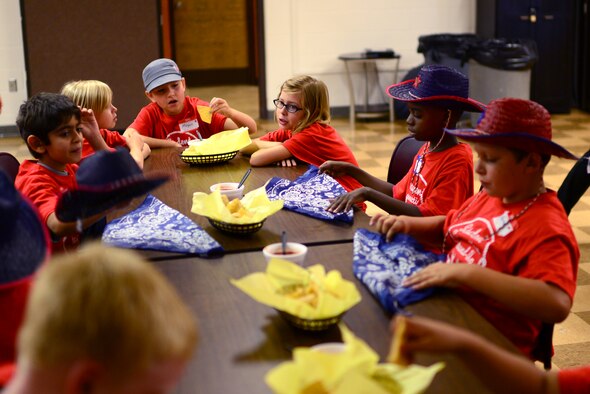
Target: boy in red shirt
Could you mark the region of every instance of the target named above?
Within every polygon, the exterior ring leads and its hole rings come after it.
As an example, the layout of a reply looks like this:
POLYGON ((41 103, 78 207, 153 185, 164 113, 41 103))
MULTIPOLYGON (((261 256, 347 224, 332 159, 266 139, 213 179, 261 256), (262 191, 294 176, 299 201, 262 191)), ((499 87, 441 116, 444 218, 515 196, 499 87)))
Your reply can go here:
POLYGON ((455 288, 458 293, 530 358, 534 358, 533 351, 543 322, 552 324, 564 320, 570 311, 575 288, 579 254, 578 245, 564 210, 554 191, 546 189, 543 182, 543 173, 551 155, 569 159, 577 159, 569 151, 551 141, 551 125, 549 113, 540 105, 531 101, 512 98, 491 101, 477 129, 445 130, 472 143, 480 159, 475 167, 483 189, 468 200, 458 209, 452 210, 445 216, 422 218, 377 215, 370 220, 389 241, 397 232, 410 234, 422 242, 442 247, 443 253, 447 253, 446 263, 435 263, 416 273, 402 284, 417 290, 438 286, 455 288))
POLYGON ((250 135, 256 132, 256 123, 250 116, 231 107, 224 99, 214 97, 209 103, 196 97, 185 96, 186 82, 175 62, 169 59, 162 58, 153 61, 144 68, 142 76, 145 88, 145 94, 151 102, 141 110, 134 121, 125 132, 137 131, 143 136, 143 140, 152 148, 169 147, 187 147, 190 140, 205 139, 216 133, 226 130, 232 130, 241 127, 248 127, 250 135))
MULTIPOLYGON (((29 150, 36 160, 25 160, 20 166, 15 185, 18 190, 32 201, 39 211, 42 221, 48 228, 52 238, 52 252, 57 253, 77 247, 80 242, 81 233, 76 222, 64 222, 58 219, 55 213, 57 201, 62 192, 77 185, 75 175, 78 168, 77 163, 81 160, 83 139, 87 139, 95 150, 109 149, 101 136, 92 110, 80 109, 66 96, 50 93, 39 93, 28 100, 20 107, 16 122, 22 137, 25 141, 29 150)), ((104 217, 104 212, 85 219, 81 222, 82 228, 86 229, 104 217)))
POLYGON ((459 143, 455 137, 444 132, 444 128, 454 127, 463 111, 481 112, 484 107, 481 103, 468 98, 468 80, 463 74, 449 67, 437 65, 423 66, 416 79, 390 86, 387 90, 388 94, 395 99, 407 102, 410 113, 407 119, 408 130, 416 140, 426 142, 416 155, 411 169, 401 181, 394 185, 376 178, 358 167, 348 163, 329 161, 320 166, 320 171, 335 176, 347 175, 355 179, 364 186, 335 199, 326 210, 335 213, 350 209, 353 204, 365 201, 370 201, 389 213, 416 216, 430 216, 446 214, 451 208, 456 208, 473 195, 473 159, 471 149, 467 144, 459 143))

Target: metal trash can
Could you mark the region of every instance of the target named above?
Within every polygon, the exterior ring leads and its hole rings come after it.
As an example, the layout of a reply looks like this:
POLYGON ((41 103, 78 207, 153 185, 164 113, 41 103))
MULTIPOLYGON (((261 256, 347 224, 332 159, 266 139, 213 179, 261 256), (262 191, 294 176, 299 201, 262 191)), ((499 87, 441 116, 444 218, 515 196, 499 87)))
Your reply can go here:
POLYGON ((418 53, 423 53, 425 60, 425 64, 436 64, 448 66, 458 70, 467 76, 468 74, 468 52, 471 47, 477 40, 476 34, 451 34, 445 33, 441 34, 424 35, 419 37, 418 53))
MULTIPOLYGON (((505 97, 512 97, 526 99, 530 99, 531 69, 538 58, 537 50, 535 42, 531 40, 515 39, 485 39, 474 43, 469 50, 469 96, 474 99, 486 104, 495 99, 505 97)), ((480 115, 474 112, 471 116, 471 122, 474 127, 480 115)))

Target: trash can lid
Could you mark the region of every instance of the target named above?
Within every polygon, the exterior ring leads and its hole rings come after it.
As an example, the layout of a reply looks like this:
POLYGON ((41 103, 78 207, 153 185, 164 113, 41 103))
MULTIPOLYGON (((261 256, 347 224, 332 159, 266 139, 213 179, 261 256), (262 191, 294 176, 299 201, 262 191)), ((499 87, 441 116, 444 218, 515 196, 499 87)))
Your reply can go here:
POLYGON ((534 40, 520 39, 495 38, 489 39, 481 40, 471 46, 469 50, 469 57, 481 64, 493 68, 507 70, 521 70, 531 68, 538 59, 538 55, 536 43, 534 40))

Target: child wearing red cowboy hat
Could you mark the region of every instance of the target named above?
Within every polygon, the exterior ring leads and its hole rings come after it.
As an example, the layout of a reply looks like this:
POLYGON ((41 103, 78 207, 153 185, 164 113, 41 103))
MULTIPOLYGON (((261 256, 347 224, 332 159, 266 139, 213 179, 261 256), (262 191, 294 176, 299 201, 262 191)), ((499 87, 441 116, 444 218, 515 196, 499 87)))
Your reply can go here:
POLYGON ((364 201, 370 201, 389 213, 413 216, 429 216, 446 214, 451 208, 457 208, 468 198, 473 195, 473 156, 470 148, 467 144, 459 143, 454 135, 444 133, 444 128, 454 127, 463 111, 482 112, 484 105, 468 97, 468 80, 463 74, 449 67, 438 65, 423 66, 416 78, 391 86, 387 90, 388 94, 395 99, 407 102, 410 113, 407 119, 408 131, 416 140, 426 142, 415 156, 412 167, 403 179, 394 185, 379 179, 349 163, 329 161, 322 164, 319 170, 333 176, 349 175, 365 186, 334 199, 327 211, 338 212, 350 209, 353 204, 364 201))
POLYGON ((0 389, 5 385, 13 373, 16 359, 15 353, 17 332, 23 319, 27 299, 34 274, 42 263, 49 258, 49 240, 47 232, 36 210, 28 200, 24 198, 14 187, 13 183, 4 172, 0 171, 0 320, 0 389))
POLYGON ((418 290, 437 286, 454 288, 469 303, 522 351, 526 355, 534 359, 533 352, 542 324, 560 322, 566 318, 570 310, 575 289, 579 254, 578 245, 564 210, 554 191, 546 189, 543 182, 543 173, 551 155, 574 160, 574 155, 551 140, 551 127, 550 116, 546 109, 533 101, 511 98, 492 100, 476 129, 445 130, 450 134, 471 142, 479 157, 476 168, 482 187, 480 192, 468 200, 458 209, 452 210, 445 216, 422 218, 376 215, 371 221, 388 240, 396 233, 407 233, 421 241, 441 245, 447 262, 432 264, 407 279, 403 284, 418 290))

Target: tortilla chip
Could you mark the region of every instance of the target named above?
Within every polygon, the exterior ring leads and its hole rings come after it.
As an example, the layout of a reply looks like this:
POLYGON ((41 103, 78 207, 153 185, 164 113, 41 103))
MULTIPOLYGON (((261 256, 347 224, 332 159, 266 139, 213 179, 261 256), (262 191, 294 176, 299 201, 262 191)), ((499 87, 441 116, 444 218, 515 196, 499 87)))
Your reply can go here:
POLYGON ((212 109, 208 106, 197 105, 197 109, 200 116, 203 121, 210 124, 211 123, 212 115, 210 111, 212 109))

